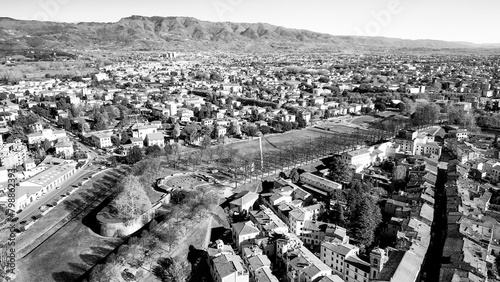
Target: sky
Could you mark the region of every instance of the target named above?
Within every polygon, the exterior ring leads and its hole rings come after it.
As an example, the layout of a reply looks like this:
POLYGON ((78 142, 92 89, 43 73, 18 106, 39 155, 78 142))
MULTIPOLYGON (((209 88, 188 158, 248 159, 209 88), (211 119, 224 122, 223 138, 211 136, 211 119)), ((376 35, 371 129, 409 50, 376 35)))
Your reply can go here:
POLYGON ((498 15, 500 8, 500 0, 143 0, 139 1, 127 0, 0 0, 0 16, 26 20, 38 20, 62 22, 114 22, 131 15, 154 16, 187 16, 209 21, 254 22, 262 22, 292 28, 305 29, 335 35, 379 36, 410 39, 433 39, 451 41, 465 41, 475 43, 500 43, 498 15))

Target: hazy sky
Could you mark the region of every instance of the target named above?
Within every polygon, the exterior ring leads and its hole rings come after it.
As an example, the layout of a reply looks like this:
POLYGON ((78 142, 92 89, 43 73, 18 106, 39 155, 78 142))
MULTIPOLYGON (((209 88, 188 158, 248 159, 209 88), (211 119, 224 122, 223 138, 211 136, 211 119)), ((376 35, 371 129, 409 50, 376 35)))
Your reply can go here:
POLYGON ((131 15, 156 16, 191 16, 202 20, 242 22, 263 22, 293 28, 305 29, 337 35, 356 35, 379 36, 413 39, 436 39, 452 41, 467 41, 477 43, 500 43, 500 38, 498 14, 500 10, 500 0, 291 0, 144 0, 138 1, 124 0, 0 0, 0 16, 22 19, 31 19, 68 22, 114 22, 131 15))

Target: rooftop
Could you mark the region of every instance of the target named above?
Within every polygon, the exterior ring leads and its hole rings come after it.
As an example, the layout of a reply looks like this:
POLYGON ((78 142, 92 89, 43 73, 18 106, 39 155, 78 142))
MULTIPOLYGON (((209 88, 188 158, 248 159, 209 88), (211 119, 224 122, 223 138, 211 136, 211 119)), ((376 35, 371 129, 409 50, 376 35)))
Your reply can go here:
POLYGON ((19 187, 16 190, 17 197, 25 194, 30 195, 34 194, 39 191, 43 187, 47 186, 63 175, 76 168, 76 163, 64 163, 66 164, 56 165, 51 167, 30 178, 25 181, 20 183, 19 187))

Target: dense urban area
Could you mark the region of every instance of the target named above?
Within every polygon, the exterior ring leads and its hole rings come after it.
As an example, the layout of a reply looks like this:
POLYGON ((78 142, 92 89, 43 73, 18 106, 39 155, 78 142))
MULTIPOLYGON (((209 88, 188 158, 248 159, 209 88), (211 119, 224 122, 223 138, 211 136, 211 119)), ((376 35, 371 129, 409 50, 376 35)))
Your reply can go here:
POLYGON ((112 55, 94 50, 82 55, 36 51, 0 57, 0 242, 5 242, 0 257, 0 276, 7 281, 197 281, 237 282, 500 281, 500 165, 498 133, 500 129, 500 57, 492 52, 408 50, 402 49, 395 52, 328 52, 254 54, 233 52, 174 52, 122 51, 112 55), (8 264, 10 256, 15 256, 15 265, 8 264))

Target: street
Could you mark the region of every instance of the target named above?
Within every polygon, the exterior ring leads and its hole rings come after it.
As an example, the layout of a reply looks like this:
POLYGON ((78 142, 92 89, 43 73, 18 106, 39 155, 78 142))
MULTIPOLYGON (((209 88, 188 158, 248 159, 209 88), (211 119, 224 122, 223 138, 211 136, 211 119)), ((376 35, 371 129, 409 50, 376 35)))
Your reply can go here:
MULTIPOLYGON (((59 189, 54 189, 48 192, 43 196, 35 201, 15 217, 18 217, 17 222, 26 221, 30 219, 33 216, 40 213, 39 207, 58 201, 62 195, 71 190, 73 185, 76 185, 84 179, 84 178, 89 177, 98 170, 98 165, 93 163, 99 156, 98 154, 87 146, 80 142, 77 138, 72 135, 67 134, 70 140, 79 147, 80 147, 82 151, 86 153, 88 161, 83 167, 61 184, 59 189)), ((59 130, 47 119, 39 116, 40 119, 53 130, 59 130)))

